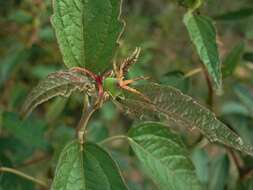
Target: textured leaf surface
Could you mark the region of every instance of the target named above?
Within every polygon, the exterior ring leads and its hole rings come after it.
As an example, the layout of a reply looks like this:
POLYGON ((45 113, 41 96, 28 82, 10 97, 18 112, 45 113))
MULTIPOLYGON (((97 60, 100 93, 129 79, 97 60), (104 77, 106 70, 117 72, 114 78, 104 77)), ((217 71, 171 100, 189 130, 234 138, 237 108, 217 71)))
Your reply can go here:
POLYGON ((225 125, 217 119, 213 113, 199 104, 189 96, 183 94, 178 90, 172 87, 159 85, 154 83, 150 83, 148 84, 136 86, 136 90, 137 89, 150 99, 149 103, 139 96, 133 95, 135 94, 125 92, 125 98, 118 98, 118 103, 117 104, 121 106, 123 111, 133 117, 143 120, 151 119, 154 120, 161 119, 170 120, 174 120, 178 124, 190 129, 198 128, 200 132, 212 142, 218 142, 236 149, 251 155, 253 155, 253 148, 249 145, 244 143, 244 141, 235 133, 225 125))
POLYGON ((236 45, 226 57, 224 61, 222 70, 223 78, 227 77, 228 76, 232 75, 236 67, 239 62, 243 52, 244 48, 244 44, 243 43, 239 43, 241 44, 236 45))
POLYGON ((62 152, 57 166, 54 180, 51 189, 54 190, 62 190, 60 189, 69 190, 107 190, 127 190, 127 189, 116 164, 111 158, 108 153, 98 146, 92 143, 88 143, 84 145, 84 150, 82 153, 80 145, 76 140, 67 145, 62 152))
POLYGON ((32 111, 40 104, 45 102, 52 98, 59 96, 68 97, 72 94, 71 93, 77 90, 84 93, 91 94, 95 93, 95 86, 92 82, 91 79, 86 76, 82 75, 80 75, 71 71, 60 71, 49 75, 46 79, 42 80, 31 92, 28 96, 24 104, 22 111, 24 115, 27 115, 32 111))
POLYGON ((188 157, 188 155, 183 143, 179 137, 179 136, 171 132, 163 125, 159 123, 147 122, 148 123, 143 123, 131 129, 129 133, 129 138, 130 144, 139 159, 143 165, 150 176, 158 186, 162 190, 197 190, 201 189, 198 180, 197 181, 195 170, 192 163, 188 157))
POLYGON ((184 17, 184 23, 186 26, 191 39, 195 46, 200 57, 208 71, 213 80, 216 87, 220 88, 222 84, 221 77, 221 64, 218 50, 216 42, 216 30, 210 18, 202 16, 194 15, 190 12, 188 12, 184 17))
POLYGON ((123 29, 123 23, 118 20, 121 13, 121 0, 54 0, 54 14, 52 18, 52 24, 55 29, 57 38, 58 40, 65 64, 69 68, 76 66, 85 67, 94 72, 103 72, 109 65, 109 63, 113 56, 116 48, 118 46, 117 41, 123 29))

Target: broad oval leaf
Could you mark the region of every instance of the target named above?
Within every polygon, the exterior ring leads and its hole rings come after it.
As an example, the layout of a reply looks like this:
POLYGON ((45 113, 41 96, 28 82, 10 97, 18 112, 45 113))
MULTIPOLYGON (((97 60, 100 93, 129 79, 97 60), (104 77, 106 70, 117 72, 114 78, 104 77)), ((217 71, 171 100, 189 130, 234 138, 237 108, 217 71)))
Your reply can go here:
POLYGON ((200 58, 204 64, 208 71, 214 82, 214 86, 217 88, 221 88, 222 83, 221 64, 217 45, 216 40, 216 30, 210 18, 203 16, 195 15, 194 16, 192 12, 188 12, 184 17, 184 23, 187 29, 191 39, 196 48, 200 58))
POLYGON ((188 157, 188 154, 184 145, 182 141, 179 136, 169 131, 169 129, 164 125, 160 123, 150 122, 140 124, 129 131, 129 140, 130 144, 134 151, 146 170, 149 175, 154 181, 156 183, 160 190, 200 190, 201 187, 197 179, 194 167, 191 161, 188 157))
POLYGON ((112 159, 109 154, 97 145, 92 143, 88 143, 84 145, 84 151, 81 151, 81 146, 78 141, 73 141, 66 146, 63 150, 60 156, 57 166, 51 190, 62 190, 60 189, 69 190, 107 190, 128 190, 121 176, 117 165, 112 159))
POLYGON ((55 30, 58 41, 63 57, 64 62, 68 68, 77 66, 84 67, 96 73, 104 71, 109 65, 110 60, 111 60, 118 45, 118 40, 123 30, 124 24, 119 19, 121 12, 121 0, 53 0, 54 14, 52 17, 52 24, 55 30))
POLYGON ((210 111, 196 102, 194 99, 189 96, 185 95, 178 90, 172 87, 159 85, 154 83, 147 84, 141 85, 136 86, 136 89, 143 93, 146 97, 150 99, 150 103, 141 97, 132 93, 125 92, 125 98, 118 98, 116 104, 120 106, 122 111, 133 117, 143 120, 151 119, 154 120, 161 119, 170 120, 174 120, 178 124, 190 129, 198 128, 200 132, 212 142, 218 142, 227 146, 232 147, 245 153, 253 156, 253 150, 252 146, 247 144, 242 140, 240 136, 235 133, 224 124, 216 118, 214 114, 210 111))
POLYGON ((26 116, 34 110, 38 105, 43 103, 54 97, 59 96, 68 97, 72 94, 71 93, 78 90, 78 91, 86 93, 90 95, 95 93, 96 89, 95 85, 91 79, 87 76, 79 74, 69 70, 70 71, 59 71, 51 74, 45 79, 40 81, 38 85, 33 89, 26 99, 22 109, 22 113, 25 117, 26 116))

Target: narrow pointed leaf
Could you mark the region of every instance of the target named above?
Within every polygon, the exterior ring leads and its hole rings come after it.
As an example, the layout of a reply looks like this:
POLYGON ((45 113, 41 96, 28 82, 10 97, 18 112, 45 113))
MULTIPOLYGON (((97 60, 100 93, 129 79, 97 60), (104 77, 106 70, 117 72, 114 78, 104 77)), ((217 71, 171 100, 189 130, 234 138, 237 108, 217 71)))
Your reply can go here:
POLYGON ((191 161, 188 157, 188 154, 184 145, 182 141, 179 136, 169 131, 169 129, 164 125, 160 123, 151 122, 147 122, 138 125, 130 130, 129 135, 129 140, 130 144, 134 151, 146 170, 148 174, 154 181, 156 183, 160 190, 200 190, 201 187, 197 179, 194 167, 191 161))
POLYGON ((232 21, 248 18, 248 17, 253 16, 253 8, 251 7, 249 8, 242 8, 238 10, 231 11, 224 13, 223 14, 214 16, 213 18, 217 20, 232 21))
POLYGON ((194 15, 190 12, 188 12, 184 17, 184 24, 185 24, 191 39, 197 50, 199 56, 202 61, 207 69, 214 82, 214 86, 217 88, 221 88, 222 83, 221 76, 222 76, 221 71, 221 64, 217 45, 216 40, 216 30, 210 18, 204 16, 194 15))
POLYGON ((128 190, 121 176, 117 165, 112 159, 109 154, 97 145, 92 143, 88 143, 84 145, 84 151, 81 151, 81 147, 77 140, 68 144, 63 150, 60 156, 51 190, 58 190, 62 189, 67 190, 121 190, 128 190))
POLYGON ((84 93, 90 94, 90 95, 95 93, 95 86, 92 81, 88 76, 78 74, 74 72, 70 71, 59 71, 49 75, 46 79, 42 80, 31 92, 26 99, 22 109, 22 113, 26 116, 31 112, 39 105, 57 96, 68 97, 70 96, 72 92, 77 91, 77 90, 84 93))
POLYGON ((235 70, 237 65, 239 62, 242 55, 244 48, 244 44, 242 43, 240 43, 234 47, 228 54, 225 59, 223 63, 222 72, 223 78, 227 77, 233 74, 234 70, 235 70))
POLYGON ((94 72, 102 72, 108 67, 111 60, 118 45, 118 40, 123 29, 123 22, 119 21, 119 19, 121 12, 121 0, 53 0, 54 14, 52 17, 52 23, 55 30, 59 45, 63 56, 64 62, 68 68, 76 66, 85 67, 94 72))
POLYGON ((173 120, 178 124, 190 129, 194 129, 195 128, 199 129, 202 134, 212 142, 218 142, 227 146, 232 147, 243 152, 247 154, 253 155, 253 149, 250 145, 246 144, 238 135, 217 119, 213 113, 198 103, 192 98, 189 96, 185 95, 178 90, 172 87, 159 85, 154 83, 151 83, 143 85, 139 85, 135 87, 137 89, 147 97, 150 99, 150 102, 145 101, 142 97, 129 93, 125 92, 125 98, 118 98, 116 103, 123 108, 121 110, 133 117, 143 120, 151 119, 152 120, 162 119, 167 120, 173 120))

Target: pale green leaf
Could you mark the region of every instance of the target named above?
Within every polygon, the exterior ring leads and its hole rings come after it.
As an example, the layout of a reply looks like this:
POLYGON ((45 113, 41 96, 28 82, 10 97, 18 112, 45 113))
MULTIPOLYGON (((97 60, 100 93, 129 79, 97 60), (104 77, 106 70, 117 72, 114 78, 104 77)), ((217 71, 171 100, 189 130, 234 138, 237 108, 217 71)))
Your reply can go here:
POLYGON ((212 176, 210 179, 209 188, 207 189, 212 190, 224 190, 228 181, 229 171, 229 165, 230 165, 228 156, 223 154, 216 158, 212 160, 211 167, 210 175, 212 176))
POLYGON ((200 182, 206 187, 210 177, 209 174, 209 160, 207 151, 203 149, 195 149, 192 154, 192 160, 194 165, 196 169, 196 174, 200 182))
POLYGON ((251 116, 250 112, 247 108, 247 107, 242 104, 238 102, 229 101, 229 102, 224 103, 223 107, 222 105, 221 113, 224 115, 233 115, 231 114, 241 115, 249 117, 251 116))
POLYGON ((47 122, 51 123, 52 122, 54 121, 60 116, 64 109, 67 103, 67 101, 68 99, 60 97, 59 97, 57 98, 56 98, 48 108, 46 114, 46 118, 47 122))
POLYGON ((22 114, 27 115, 31 112, 39 105, 47 101, 52 98, 56 97, 57 96, 68 97, 72 94, 71 93, 78 90, 78 91, 89 94, 94 94, 96 89, 95 86, 92 81, 88 76, 83 75, 70 71, 59 71, 49 75, 46 79, 42 80, 31 92, 26 99, 26 100, 22 109, 22 114))
POLYGON ((182 141, 179 136, 172 132, 164 125, 160 123, 147 122, 140 124, 129 131, 129 140, 130 144, 134 151, 146 170, 148 174, 154 181, 156 183, 160 190, 200 190, 201 188, 196 176, 195 170, 192 163, 188 157, 188 154, 184 145, 182 141))
POLYGON ((242 55, 244 49, 244 45, 243 43, 239 43, 229 52, 225 59, 223 63, 222 72, 223 78, 224 78, 233 74, 234 70, 235 70, 237 65, 239 62, 242 55))
POLYGON ((243 104, 247 107, 251 114, 253 114, 253 92, 245 86, 241 85, 240 86, 239 84, 234 87, 234 90, 236 94, 243 104))
POLYGON ((60 156, 51 190, 62 190, 60 189, 69 190, 128 190, 121 176, 117 165, 112 159, 109 154, 97 145, 92 143, 86 143, 84 146, 84 151, 81 151, 81 145, 76 141, 70 143, 65 147, 60 156))
POLYGON ((172 120, 178 124, 187 128, 191 130, 196 128, 199 129, 202 134, 212 142, 218 142, 227 146, 232 147, 245 153, 253 156, 253 148, 242 140, 241 137, 234 132, 224 124, 216 118, 214 114, 206 108, 202 106, 189 96, 185 95, 178 90, 172 87, 159 85, 154 83, 151 83, 143 85, 139 85, 135 87, 148 98, 150 99, 150 103, 141 97, 133 94, 125 92, 125 98, 117 98, 118 105, 124 109, 121 110, 133 117, 137 118, 141 120, 158 120, 156 119, 172 120))
POLYGON ((60 45, 60 49, 63 55, 64 62, 68 68, 77 66, 84 67, 96 73, 103 71, 110 66, 109 63, 111 60, 118 45, 118 40, 123 29, 123 23, 119 19, 121 12, 121 0, 53 0, 54 14, 52 17, 52 23, 55 30, 59 45, 60 45))
POLYGON ((210 18, 203 16, 195 15, 191 12, 188 12, 184 17, 184 24, 185 24, 191 39, 196 48, 200 58, 204 64, 213 80, 216 88, 221 88, 222 83, 221 64, 217 45, 216 40, 216 30, 210 18))

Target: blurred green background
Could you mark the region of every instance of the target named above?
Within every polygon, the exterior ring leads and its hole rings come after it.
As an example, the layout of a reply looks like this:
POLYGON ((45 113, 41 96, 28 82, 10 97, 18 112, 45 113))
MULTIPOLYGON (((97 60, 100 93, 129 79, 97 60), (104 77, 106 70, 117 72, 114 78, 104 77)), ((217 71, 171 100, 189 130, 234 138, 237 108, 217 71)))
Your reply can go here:
MULTIPOLYGON (((128 77, 145 76, 150 76, 150 80, 173 86, 192 96, 204 105, 213 110, 222 121, 239 134, 248 142, 253 144, 253 23, 253 0, 207 0, 204 6, 199 10, 201 14, 215 18, 218 36, 217 40, 223 64, 232 64, 236 65, 234 72, 224 75, 223 84, 223 91, 218 94, 210 90, 201 64, 194 48, 191 43, 182 19, 185 9, 172 1, 166 0, 125 0, 123 6, 123 17, 127 24, 125 31, 120 41, 121 45, 116 57, 120 61, 131 53, 135 47, 142 47, 142 53, 140 59, 130 72, 128 77), (238 48, 242 50, 236 55, 232 53, 238 48), (221 16, 224 12, 229 14, 221 16)), ((21 106, 27 94, 38 82, 50 73, 65 68, 62 60, 50 22, 52 11, 51 0, 0 0, 0 166, 12 167, 45 181, 51 181, 54 175, 54 171, 60 151, 67 142, 75 137, 75 127, 81 115, 82 105, 82 94, 73 94, 70 99, 57 98, 40 106, 27 120, 21 120, 19 116, 21 106)), ((196 130, 190 133, 185 131, 181 133, 188 147, 200 181, 208 190, 239 189, 253 190, 253 159, 249 157, 217 145, 210 145, 196 130)), ((121 114, 112 103, 106 103, 103 108, 95 114, 89 124, 88 140, 98 142, 112 135, 126 133, 134 121, 121 114)), ((118 162, 125 178, 131 190, 155 190, 156 188, 152 182, 145 174, 129 147, 118 140, 107 146, 111 154, 118 162)), ((42 189, 38 186, 13 174, 0 173, 0 190, 27 190, 42 189)))

